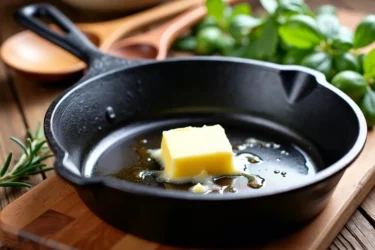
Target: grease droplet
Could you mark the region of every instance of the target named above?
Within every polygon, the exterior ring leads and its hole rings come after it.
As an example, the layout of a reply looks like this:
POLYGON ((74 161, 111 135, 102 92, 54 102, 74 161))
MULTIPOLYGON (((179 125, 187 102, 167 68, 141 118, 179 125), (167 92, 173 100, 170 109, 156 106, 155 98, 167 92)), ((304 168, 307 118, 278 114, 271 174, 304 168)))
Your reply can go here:
POLYGON ((247 157, 247 160, 251 163, 256 164, 254 163, 259 163, 260 161, 258 157, 258 159, 254 157, 247 157))
POLYGON ((260 175, 255 175, 253 179, 249 181, 248 186, 256 189, 261 188, 263 186, 265 179, 259 176, 260 175))
POLYGON ((240 145, 237 145, 233 146, 233 149, 242 151, 243 150, 244 150, 248 147, 244 144, 240 145))
POLYGON ((147 144, 148 141, 145 139, 139 139, 138 142, 140 144, 147 144))
POLYGON ((254 164, 262 163, 264 161, 258 156, 250 153, 244 152, 240 152, 236 154, 239 159, 243 159, 248 161, 247 162, 254 164))
POLYGON ((106 109, 106 117, 108 121, 108 122, 113 123, 115 121, 116 117, 116 115, 112 107, 108 106, 106 109))
POLYGON ((285 155, 289 155, 289 153, 287 151, 283 150, 282 149, 281 154, 285 155))
POLYGON ((228 187, 227 190, 228 192, 235 193, 239 191, 235 188, 233 187, 228 187))

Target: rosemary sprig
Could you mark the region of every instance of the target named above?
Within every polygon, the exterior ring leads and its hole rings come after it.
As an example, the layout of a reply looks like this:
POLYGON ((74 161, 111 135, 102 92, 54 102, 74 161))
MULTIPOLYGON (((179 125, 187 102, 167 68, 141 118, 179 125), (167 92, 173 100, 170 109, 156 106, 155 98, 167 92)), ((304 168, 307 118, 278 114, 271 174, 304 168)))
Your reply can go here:
POLYGON ((26 145, 20 140, 14 137, 9 138, 21 147, 22 153, 20 157, 12 169, 10 169, 11 163, 12 163, 13 153, 9 153, 9 154, 3 166, 0 170, 0 187, 31 187, 31 185, 23 181, 23 180, 32 175, 43 173, 51 170, 54 168, 48 168, 44 162, 44 161, 53 156, 46 143, 43 131, 39 125, 34 135, 28 130, 27 133, 26 145))

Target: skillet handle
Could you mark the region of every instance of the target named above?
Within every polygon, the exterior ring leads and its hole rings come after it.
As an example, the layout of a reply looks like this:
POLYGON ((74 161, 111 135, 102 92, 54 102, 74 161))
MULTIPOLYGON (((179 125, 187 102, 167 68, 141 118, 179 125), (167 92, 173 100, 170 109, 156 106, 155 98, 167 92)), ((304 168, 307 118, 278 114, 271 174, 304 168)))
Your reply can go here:
POLYGON ((102 55, 102 54, 92 42, 81 32, 74 25, 66 16, 53 6, 49 4, 31 4, 20 9, 15 13, 14 17, 20 24, 36 33, 40 36, 50 41, 63 48, 87 63, 91 62, 96 58, 102 55), (53 30, 45 23, 38 19, 38 17, 43 17, 49 19, 54 24, 58 26, 64 33, 62 34, 53 30))

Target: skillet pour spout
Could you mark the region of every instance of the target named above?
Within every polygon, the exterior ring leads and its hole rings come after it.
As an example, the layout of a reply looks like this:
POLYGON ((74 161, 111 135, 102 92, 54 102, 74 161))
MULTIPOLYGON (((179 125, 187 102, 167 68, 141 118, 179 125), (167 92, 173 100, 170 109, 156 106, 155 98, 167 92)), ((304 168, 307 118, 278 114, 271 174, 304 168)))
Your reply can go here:
MULTIPOLYGON (((133 61, 104 55, 83 36, 63 14, 50 5, 29 5, 19 10, 15 17, 24 26, 87 62, 88 73, 78 82, 55 99, 45 115, 44 126, 46 138, 56 156, 55 167, 57 174, 75 186, 85 204, 98 216, 115 227, 145 239, 171 245, 186 247, 247 247, 266 242, 293 232, 313 219, 324 209, 346 168, 358 157, 366 141, 367 129, 365 118, 359 108, 349 97, 326 81, 323 75, 318 72, 304 67, 279 65, 246 59, 223 57, 193 57, 155 61, 133 61), (110 177, 114 173, 130 167, 136 157, 130 146, 140 138, 149 138, 155 147, 159 145, 161 132, 168 128, 221 123, 230 133, 230 140, 245 139, 249 136, 263 137, 295 145, 303 152, 294 157, 292 153, 286 162, 291 166, 305 164, 303 159, 311 159, 313 174, 306 177, 297 177, 282 185, 272 185, 283 181, 266 181, 265 187, 245 192, 197 195, 187 191, 170 190, 152 182, 141 184, 110 177), (38 16, 49 17, 66 33, 58 35, 38 20, 38 16)), ((275 160, 269 167, 282 165, 275 160)))

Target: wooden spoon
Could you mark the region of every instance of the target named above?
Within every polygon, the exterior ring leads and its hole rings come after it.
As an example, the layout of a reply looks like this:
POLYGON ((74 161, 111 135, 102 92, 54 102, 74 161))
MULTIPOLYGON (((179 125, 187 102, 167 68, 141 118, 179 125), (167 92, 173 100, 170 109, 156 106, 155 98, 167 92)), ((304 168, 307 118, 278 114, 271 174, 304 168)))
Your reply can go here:
MULTIPOLYGON (((0 52, 1 57, 6 64, 17 71, 29 75, 27 76, 42 81, 52 81, 59 80, 79 74, 81 74, 85 67, 84 63, 74 56, 30 31, 23 31, 7 39, 2 45, 0 52)), ((94 44, 96 44, 102 51, 106 51, 114 42, 123 36, 137 29, 180 13, 192 7, 199 5, 204 5, 205 0, 174 0, 139 13, 126 17, 110 21, 94 23, 83 23, 77 24, 78 28, 86 34, 94 44)))
POLYGON ((157 28, 141 34, 124 39, 114 43, 108 50, 107 53, 116 56, 126 58, 135 58, 154 59, 161 60, 167 57, 168 50, 174 40, 185 31, 188 27, 192 26, 200 20, 206 15, 206 10, 205 6, 200 6, 180 15, 168 22, 162 25, 157 28))
MULTIPOLYGON (((170 21, 150 31, 115 42, 108 50, 107 53, 116 56, 126 58, 137 58, 162 60, 166 58, 170 47, 175 39, 186 31, 186 29, 192 26, 206 16, 207 10, 205 6, 198 6, 181 14, 170 21)), ((228 4, 233 4, 238 2, 241 0, 227 0, 228 4)))

